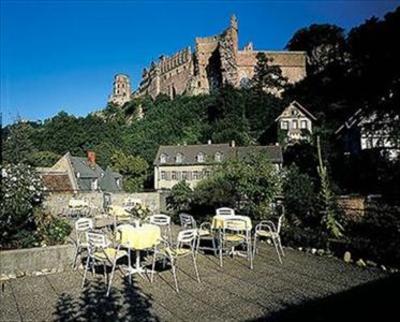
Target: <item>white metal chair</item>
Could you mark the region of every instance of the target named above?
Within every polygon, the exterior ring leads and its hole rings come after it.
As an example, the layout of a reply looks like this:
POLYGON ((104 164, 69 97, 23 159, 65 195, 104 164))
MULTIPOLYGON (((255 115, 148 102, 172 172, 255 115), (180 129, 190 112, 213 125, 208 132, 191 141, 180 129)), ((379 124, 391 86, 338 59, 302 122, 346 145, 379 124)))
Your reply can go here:
POLYGON ((197 228, 197 224, 194 218, 190 215, 186 213, 180 213, 179 215, 181 227, 185 229, 195 229, 197 228))
POLYGON ((163 237, 164 238, 166 237, 171 244, 172 240, 171 221, 171 217, 163 214, 157 214, 149 217, 149 223, 152 224, 159 226, 162 231, 163 237))
POLYGON ((196 275, 197 280, 199 283, 201 282, 198 271, 196 259, 196 249, 197 229, 188 229, 179 232, 178 234, 176 247, 171 246, 169 242, 165 240, 161 240, 161 244, 155 246, 154 250, 152 267, 151 282, 153 282, 156 260, 158 256, 165 258, 170 261, 174 278, 176 290, 179 294, 179 288, 176 274, 176 270, 177 260, 183 257, 190 255, 192 256, 193 263, 196 275), (163 247, 160 249, 160 245, 163 247))
POLYGON ((87 250, 88 247, 88 243, 86 237, 86 232, 87 232, 93 229, 93 223, 92 219, 88 218, 79 218, 75 223, 76 243, 75 247, 76 246, 74 258, 73 263, 73 269, 76 269, 76 263, 78 256, 83 252, 81 251, 87 250))
POLYGON ((256 226, 254 235, 253 258, 257 251, 256 245, 257 241, 260 237, 267 238, 271 239, 275 247, 276 251, 278 255, 279 262, 282 264, 281 254, 284 258, 285 255, 281 244, 280 233, 281 227, 284 216, 283 214, 279 217, 277 226, 271 221, 262 221, 256 226))
MULTIPOLYGON (((217 249, 213 232, 211 228, 211 223, 207 222, 203 222, 197 230, 198 236, 197 235, 197 240, 196 253, 199 249, 206 250, 213 250, 215 255, 217 256, 217 249), (202 239, 207 239, 205 240, 211 239, 212 245, 212 247, 210 247, 200 246, 201 240, 202 239)), ((180 216, 180 220, 181 226, 182 227, 186 229, 195 229, 197 228, 197 224, 194 218, 190 215, 185 213, 182 213, 178 216, 180 216)))
POLYGON ((235 214, 235 213, 234 209, 226 207, 224 207, 216 209, 216 215, 221 216, 234 216, 235 214))
POLYGON ((87 232, 88 250, 88 257, 86 263, 85 270, 82 283, 82 289, 85 283, 87 272, 89 268, 89 265, 91 265, 93 275, 95 271, 95 266, 98 264, 103 264, 104 274, 105 279, 108 286, 106 295, 108 296, 110 291, 113 278, 116 266, 117 260, 127 255, 127 252, 124 250, 120 250, 120 245, 116 248, 110 246, 111 242, 107 240, 106 236, 102 233, 92 232, 87 232), (111 275, 108 282, 107 280, 107 265, 112 266, 111 275))
POLYGON ((251 247, 251 230, 246 220, 239 218, 232 218, 224 220, 223 228, 224 229, 220 230, 219 246, 220 266, 223 267, 223 250, 230 250, 229 254, 235 255, 235 247, 242 245, 244 245, 246 249, 246 256, 250 263, 250 268, 253 269, 253 259, 251 247))

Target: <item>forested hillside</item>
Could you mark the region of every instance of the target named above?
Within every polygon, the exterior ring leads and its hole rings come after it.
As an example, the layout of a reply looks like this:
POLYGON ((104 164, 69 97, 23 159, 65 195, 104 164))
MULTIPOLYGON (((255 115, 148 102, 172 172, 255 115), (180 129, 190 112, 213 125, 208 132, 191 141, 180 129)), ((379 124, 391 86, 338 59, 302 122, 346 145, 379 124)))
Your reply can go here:
MULTIPOLYGON (((349 159, 344 160, 336 139, 334 132, 352 113, 360 108, 364 111, 375 111, 380 118, 389 116, 391 123, 389 129, 391 138, 395 143, 400 141, 400 50, 398 44, 400 37, 400 8, 381 19, 372 18, 348 33, 336 25, 312 25, 297 31, 286 47, 291 50, 306 50, 308 57, 308 77, 293 86, 281 82, 280 72, 272 67, 273 63, 260 56, 256 70, 256 76, 248 88, 237 89, 227 86, 217 92, 206 95, 190 97, 183 95, 171 100, 162 94, 153 101, 147 97, 136 99, 121 108, 109 106, 99 113, 78 117, 61 112, 55 116, 40 123, 18 122, 2 130, 3 160, 10 163, 24 162, 36 166, 50 166, 62 155, 68 151, 77 156, 84 156, 89 148, 96 152, 98 161, 102 166, 111 165, 121 168, 113 154, 132 155, 147 162, 147 174, 152 172, 151 166, 158 146, 164 144, 204 143, 211 139, 214 143, 234 141, 240 145, 277 143, 275 119, 294 98, 318 117, 314 134, 320 134, 330 169, 339 189, 348 192, 374 192, 370 188, 378 185, 377 191, 395 191, 394 179, 400 178, 399 161, 387 162, 379 153, 359 156, 357 160, 349 159), (285 91, 280 99, 261 90, 269 85, 277 86, 276 78, 285 91), (138 120, 139 108, 143 109, 144 117, 138 120), (355 185, 348 181, 349 174, 356 181, 355 185), (364 191, 366 181, 370 186, 364 191), (359 169, 356 174, 352 167, 359 169)), ((304 172, 313 173, 316 167, 312 162, 315 154, 313 146, 304 144, 289 148, 286 152, 285 163, 297 163, 304 172)))

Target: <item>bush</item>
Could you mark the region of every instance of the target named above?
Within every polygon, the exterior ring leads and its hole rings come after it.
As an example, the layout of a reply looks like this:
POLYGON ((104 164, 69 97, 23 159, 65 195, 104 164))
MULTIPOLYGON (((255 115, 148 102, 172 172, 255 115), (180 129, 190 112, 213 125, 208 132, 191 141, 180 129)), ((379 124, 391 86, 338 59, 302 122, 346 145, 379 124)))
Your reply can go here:
POLYGON ((30 231, 34 231, 34 209, 41 205, 43 194, 43 186, 40 178, 32 167, 22 164, 13 165, 9 164, 2 167, 2 197, 0 215, 1 246, 10 243, 14 243, 17 237, 21 238, 21 231, 25 230, 30 231))
POLYGON ((71 232, 72 231, 72 227, 66 219, 54 217, 54 216, 45 212, 42 212, 42 210, 38 210, 35 214, 35 221, 36 227, 37 239, 42 246, 49 246, 59 244, 63 244, 71 232))
POLYGON ((184 179, 172 187, 170 196, 167 199, 167 203, 169 208, 176 212, 176 213, 184 211, 189 211, 193 198, 193 191, 190 187, 186 182, 184 179))

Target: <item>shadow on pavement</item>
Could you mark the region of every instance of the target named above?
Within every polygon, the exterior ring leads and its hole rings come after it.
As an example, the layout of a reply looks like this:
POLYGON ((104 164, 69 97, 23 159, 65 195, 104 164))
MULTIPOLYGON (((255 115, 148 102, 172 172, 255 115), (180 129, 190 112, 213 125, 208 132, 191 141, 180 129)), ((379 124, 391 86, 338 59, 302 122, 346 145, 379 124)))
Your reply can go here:
POLYGON ((261 318, 251 321, 336 321, 386 321, 399 321, 399 313, 400 303, 399 299, 400 279, 400 274, 395 274, 388 277, 353 288, 349 290, 320 299, 306 302, 302 304, 288 307, 279 311, 268 314, 261 318))

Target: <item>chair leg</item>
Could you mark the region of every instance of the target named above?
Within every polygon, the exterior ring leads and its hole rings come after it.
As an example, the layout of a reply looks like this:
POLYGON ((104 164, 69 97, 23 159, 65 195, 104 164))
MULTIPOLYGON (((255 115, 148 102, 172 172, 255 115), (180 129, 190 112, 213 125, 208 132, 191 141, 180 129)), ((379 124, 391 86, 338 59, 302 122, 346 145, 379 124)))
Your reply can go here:
POLYGON ((247 249, 247 253, 250 261, 250 269, 253 269, 253 259, 251 245, 251 237, 249 237, 247 241, 247 246, 246 244, 247 249))
POLYGON ((255 258, 256 252, 256 247, 257 237, 255 234, 254 238, 253 251, 253 258, 255 258))
POLYGON ((78 257, 79 247, 78 245, 75 250, 74 258, 73 263, 72 269, 73 268, 75 271, 76 267, 76 262, 78 257))
POLYGON ((131 269, 131 250, 132 249, 128 248, 128 264, 129 274, 128 276, 129 280, 129 284, 133 283, 132 282, 131 275, 132 274, 131 269))
POLYGON ((155 269, 156 259, 156 252, 154 252, 153 257, 152 266, 152 270, 150 280, 151 284, 153 282, 155 269))
POLYGON ((106 273, 107 275, 106 270, 106 262, 104 262, 103 265, 103 271, 105 272, 103 272, 105 280, 106 280, 106 284, 107 282, 107 278, 106 273))
POLYGON ((212 237, 212 243, 213 249, 215 256, 219 256, 217 254, 217 249, 214 236, 210 236, 212 237))
POLYGON ((272 238, 272 240, 274 244, 276 251, 278 255, 278 258, 281 265, 282 263, 280 252, 278 248, 277 242, 275 238, 272 238))
POLYGON ((117 258, 115 257, 112 268, 111 274, 108 282, 108 286, 106 296, 109 296, 110 291, 111 287, 115 272, 116 266, 117 258))
POLYGON ((86 280, 87 272, 89 267, 90 257, 88 257, 86 261, 85 270, 83 278, 82 284, 81 288, 82 287, 83 289, 85 281, 86 280))
POLYGON ((223 260, 222 255, 223 249, 222 244, 220 241, 219 249, 220 265, 221 269, 223 266, 223 260))
POLYGON ((176 289, 177 293, 179 293, 179 290, 177 278, 176 274, 175 261, 172 257, 170 260, 171 262, 172 270, 174 278, 176 289))
POLYGON ((199 275, 198 269, 197 267, 196 258, 193 252, 192 255, 194 266, 197 279, 200 284, 201 282, 199 275))
POLYGON ((281 242, 280 235, 277 239, 278 241, 278 245, 281 251, 282 256, 284 257, 285 256, 281 242))

